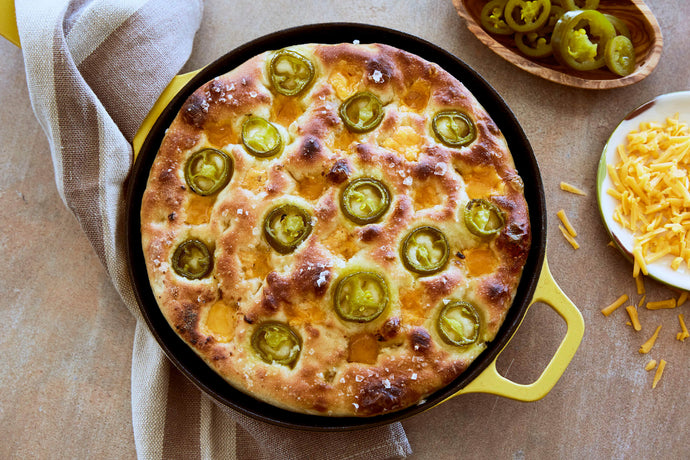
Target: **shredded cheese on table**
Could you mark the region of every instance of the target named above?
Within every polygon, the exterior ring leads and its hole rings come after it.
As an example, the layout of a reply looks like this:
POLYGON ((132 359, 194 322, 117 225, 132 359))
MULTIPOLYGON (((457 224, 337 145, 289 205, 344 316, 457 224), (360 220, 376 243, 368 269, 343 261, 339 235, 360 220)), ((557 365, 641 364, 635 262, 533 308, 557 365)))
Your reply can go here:
POLYGON ((660 331, 662 327, 660 324, 656 329, 653 335, 640 347, 639 352, 639 353, 644 354, 645 354, 649 353, 654 345, 658 337, 660 331))
POLYGON ((646 307, 648 310, 671 309, 676 308, 676 301, 673 297, 669 299, 659 301, 647 302, 646 307))
POLYGON ((680 295, 677 301, 677 306, 679 307, 685 303, 687 301, 688 297, 688 292, 684 291, 680 294, 680 295))
POLYGON ((641 323, 640 325, 637 309, 632 305, 626 306, 626 310, 630 318, 631 325, 632 325, 635 331, 640 331, 641 329, 641 323))
POLYGON ((575 194, 585 196, 586 194, 585 192, 577 187, 567 183, 561 181, 560 186, 561 190, 569 192, 575 194))
POLYGON ((645 370, 648 371, 652 370, 656 367, 657 363, 657 361, 653 359, 652 358, 645 366, 645 370))
POLYGON ((633 232, 634 276, 639 273, 648 274, 647 265, 667 255, 673 255, 671 266, 676 271, 683 262, 690 267, 690 248, 687 243, 690 238, 690 135, 687 124, 680 122, 677 115, 667 119, 664 124, 652 122, 641 123, 638 131, 630 132, 627 137, 627 144, 619 146, 617 150, 620 160, 617 165, 608 164, 609 176, 615 187, 606 192, 620 201, 613 214, 614 221, 633 232))
POLYGON ((646 293, 643 276, 636 276, 635 279, 637 290, 638 295, 642 295, 646 293))
POLYGON ((664 369, 666 365, 666 361, 662 359, 661 359, 658 367, 655 373, 652 386, 653 390, 656 387, 662 376, 664 369))
POLYGON ((564 227, 567 231, 573 238, 577 237, 577 233, 571 224, 563 209, 562 209, 557 212, 558 219, 559 218, 563 224, 564 227))
POLYGON ((678 317, 681 329, 681 333, 680 331, 676 336, 676 339, 682 342, 684 342, 686 338, 690 337, 690 334, 684 321, 684 317, 683 314, 679 314, 678 317))
POLYGON ((614 311, 621 306, 628 300, 628 296, 626 294, 622 294, 618 299, 608 306, 602 309, 601 312, 606 316, 608 316, 614 311))
POLYGON ((571 235, 563 226, 559 224, 558 227, 561 232, 566 240, 569 242, 574 249, 579 249, 579 245, 577 242, 571 235))

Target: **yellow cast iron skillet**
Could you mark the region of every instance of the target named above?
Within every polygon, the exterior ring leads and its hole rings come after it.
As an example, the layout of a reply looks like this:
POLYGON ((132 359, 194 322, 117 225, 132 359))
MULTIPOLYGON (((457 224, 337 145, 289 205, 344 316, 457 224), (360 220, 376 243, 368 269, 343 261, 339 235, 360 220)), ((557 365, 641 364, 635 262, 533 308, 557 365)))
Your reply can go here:
MULTIPOLYGON (((558 286, 551 275, 546 258, 546 216, 544 194, 541 179, 531 146, 513 114, 489 84, 461 61, 438 47, 413 36, 381 27, 359 24, 333 23, 297 27, 265 36, 241 46, 200 70, 176 76, 164 91, 142 124, 132 143, 136 161, 131 173, 127 194, 128 234, 127 238, 131 277, 140 307, 152 332, 172 362, 200 388, 219 402, 260 420, 287 427, 325 431, 339 431, 373 427, 401 420, 462 394, 471 393, 488 393, 523 401, 535 401, 545 396, 558 381, 577 350, 584 333, 584 321, 579 311, 558 286), (187 97, 198 87, 215 76, 225 73, 255 55, 267 50, 308 42, 336 43, 355 40, 384 43, 409 51, 438 64, 455 76, 471 91, 492 117, 506 138, 518 169, 525 183, 525 194, 529 207, 532 232, 532 245, 514 303, 495 339, 461 376, 417 405, 400 411, 368 418, 346 417, 338 418, 294 413, 266 404, 234 389, 204 363, 172 330, 158 308, 149 285, 141 245, 139 210, 150 168, 166 129, 187 97), (567 324, 565 336, 549 363, 536 381, 530 384, 518 384, 500 375, 496 368, 496 360, 516 331, 530 306, 537 302, 543 302, 557 312, 567 324)), ((3 22, 0 32, 7 37, 14 37, 3 22)), ((15 28, 14 38, 13 43, 19 43, 15 28)))

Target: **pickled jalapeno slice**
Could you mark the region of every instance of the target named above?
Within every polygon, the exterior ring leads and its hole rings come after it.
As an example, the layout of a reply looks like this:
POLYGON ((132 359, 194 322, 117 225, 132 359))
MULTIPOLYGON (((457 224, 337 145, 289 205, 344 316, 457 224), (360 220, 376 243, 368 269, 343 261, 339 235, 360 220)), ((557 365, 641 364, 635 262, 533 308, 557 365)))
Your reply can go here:
POLYGON ((179 275, 192 280, 203 278, 211 271, 212 265, 212 258, 208 247, 201 241, 195 239, 191 239, 183 242, 178 246, 173 254, 172 261, 173 270, 179 275))
POLYGON ((211 195, 218 191, 226 185, 230 179, 233 173, 233 162, 230 156, 223 151, 211 148, 207 148, 192 154, 185 164, 185 179, 189 187, 196 193, 203 196, 211 195))
POLYGON ((476 137, 476 128, 469 116, 462 112, 454 110, 440 111, 433 117, 432 124, 432 129, 437 138, 443 143, 451 147, 460 147, 465 146, 473 142, 476 137))
POLYGON ((575 10, 566 12, 556 23, 552 36, 553 54, 560 63, 566 65, 575 70, 591 70, 605 66, 605 53, 607 42, 616 35, 615 28, 603 14, 595 10, 575 10))
POLYGON ((377 96, 370 92, 366 91, 362 91, 354 94, 344 101, 341 105, 339 111, 340 116, 346 126, 349 130, 357 133, 361 133, 371 131, 379 125, 384 116, 383 104, 377 96))
POLYGON ((446 236, 439 230, 430 226, 423 226, 415 229, 407 235, 403 241, 401 252, 402 261, 406 268, 415 273, 423 275, 429 275, 437 272, 443 269, 449 257, 449 245, 446 236))
POLYGON ((542 30, 524 33, 515 33, 515 43, 519 50, 525 55, 536 58, 542 58, 552 55, 551 33, 542 30))
POLYGON ((476 342, 479 335, 480 323, 479 316, 474 306, 468 302, 456 300, 451 300, 440 312, 437 322, 437 329, 439 334, 443 340, 452 345, 459 346, 465 346, 470 345, 476 342))
POLYGON ((243 123, 241 136, 243 144, 248 152, 257 157, 265 158, 273 156, 279 153, 282 147, 283 142, 279 130, 271 123, 263 118, 254 116, 249 118, 243 123))
POLYGON ((354 180, 348 184, 341 194, 341 209, 347 218, 358 224, 362 225, 375 222, 387 211, 390 205, 390 194, 388 188, 381 182, 372 178, 365 177, 354 180))
POLYGON ((536 0, 532 1, 522 0, 508 0, 505 7, 504 14, 505 20, 509 27, 516 32, 529 32, 537 30, 546 23, 550 13, 551 4, 550 0, 536 0))
POLYGON ((562 0, 562 5, 565 9, 570 10, 587 9, 594 10, 598 8, 599 4, 599 0, 562 0))
POLYGON ((265 238, 273 249, 282 254, 287 254, 293 252, 300 243, 307 238, 312 229, 311 216, 307 211, 300 207, 292 204, 283 204, 272 209, 264 220, 263 230, 265 238))
POLYGON ((301 350, 301 340, 294 330, 284 323, 276 322, 266 322, 257 327, 251 338, 251 343, 253 348, 263 361, 269 364, 280 364, 292 367, 298 358, 301 350))
POLYGON ((488 32, 503 35, 509 35, 514 32, 505 21, 504 15, 504 11, 507 0, 491 0, 483 7, 480 16, 480 21, 482 25, 488 32))
POLYGON ((314 77, 314 66, 311 61, 301 54, 291 50, 284 49, 276 52, 271 59, 269 66, 269 78, 275 90, 280 94, 287 96, 293 96, 298 94, 307 87, 314 77))
POLYGON ((630 39, 621 34, 608 41, 605 53, 605 60, 607 68, 619 76, 627 76, 634 72, 635 68, 635 54, 633 45, 630 39))
POLYGON ((359 322, 369 322, 380 316, 388 304, 389 298, 388 286, 382 276, 373 272, 359 271, 346 276, 338 282, 334 297, 334 307, 338 315, 346 321, 359 322))
POLYGON ((505 223, 503 212, 496 206, 492 203, 484 199, 472 199, 467 204, 464 210, 464 218, 465 224, 469 231, 475 235, 480 237, 493 235, 499 232, 503 227, 505 223))

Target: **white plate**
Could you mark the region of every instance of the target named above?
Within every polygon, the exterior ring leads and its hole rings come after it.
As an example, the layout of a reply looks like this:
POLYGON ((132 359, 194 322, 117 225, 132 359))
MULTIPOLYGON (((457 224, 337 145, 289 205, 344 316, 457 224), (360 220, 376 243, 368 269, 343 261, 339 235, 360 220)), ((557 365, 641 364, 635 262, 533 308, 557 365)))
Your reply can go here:
MULTIPOLYGON (((597 196, 601 215, 604 223, 613 241, 628 259, 632 260, 633 238, 633 232, 623 227, 613 219, 613 213, 619 201, 608 194, 607 190, 614 187, 607 173, 607 164, 616 165, 619 160, 616 150, 618 146, 625 143, 627 134, 634 130, 638 130, 641 122, 648 122, 655 121, 663 124, 667 118, 679 113, 679 120, 686 123, 690 123, 690 91, 684 91, 661 95, 637 108, 627 115, 614 131, 605 145, 599 165, 597 176, 597 196)), ((648 265, 649 276, 666 284, 685 290, 690 290, 690 271, 684 262, 677 270, 673 270, 670 266, 673 256, 668 255, 648 265)))

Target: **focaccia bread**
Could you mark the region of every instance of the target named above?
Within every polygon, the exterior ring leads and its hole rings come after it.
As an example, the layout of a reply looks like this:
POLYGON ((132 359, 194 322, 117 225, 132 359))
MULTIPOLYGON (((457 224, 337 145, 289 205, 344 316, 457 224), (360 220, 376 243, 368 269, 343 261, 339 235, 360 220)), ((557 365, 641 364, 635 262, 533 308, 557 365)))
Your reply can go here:
POLYGON ((152 290, 171 327, 205 362, 235 388, 276 406, 298 412, 330 416, 372 416, 413 406, 458 377, 495 337, 513 301, 530 245, 529 217, 521 180, 501 131, 464 85, 437 65, 402 50, 379 44, 306 44, 259 55, 201 86, 187 99, 165 135, 150 174, 141 209, 142 242, 152 290))

